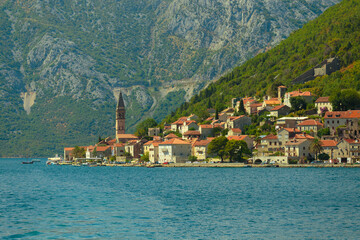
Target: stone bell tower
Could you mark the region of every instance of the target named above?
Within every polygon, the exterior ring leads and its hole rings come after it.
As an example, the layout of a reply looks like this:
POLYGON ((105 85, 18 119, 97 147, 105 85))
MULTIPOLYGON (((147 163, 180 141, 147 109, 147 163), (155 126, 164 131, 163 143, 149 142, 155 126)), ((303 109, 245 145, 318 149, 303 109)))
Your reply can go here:
POLYGON ((119 133, 120 134, 125 134, 125 107, 121 91, 119 94, 118 104, 117 102, 116 117, 116 127, 115 125, 116 131, 116 139, 119 133))

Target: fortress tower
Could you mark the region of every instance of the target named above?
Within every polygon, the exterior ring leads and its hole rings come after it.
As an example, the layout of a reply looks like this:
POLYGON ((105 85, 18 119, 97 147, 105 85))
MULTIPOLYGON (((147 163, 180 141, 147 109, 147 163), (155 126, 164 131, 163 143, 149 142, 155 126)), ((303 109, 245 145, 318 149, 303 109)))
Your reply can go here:
POLYGON ((116 127, 115 125, 116 131, 116 136, 117 138, 118 134, 125 134, 125 107, 122 95, 122 93, 120 92, 118 101, 116 111, 116 127))

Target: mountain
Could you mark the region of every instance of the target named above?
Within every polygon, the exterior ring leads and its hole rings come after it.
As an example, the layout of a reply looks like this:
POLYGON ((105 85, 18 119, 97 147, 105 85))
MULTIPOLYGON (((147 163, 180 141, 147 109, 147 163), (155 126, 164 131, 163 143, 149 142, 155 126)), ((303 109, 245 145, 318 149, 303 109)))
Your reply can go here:
POLYGON ((323 12, 326 8, 339 2, 339 0, 299 0, 291 1, 269 0, 260 1, 246 0, 237 1, 219 0, 117 0, 57 1, 5 0, 0 2, 0 112, 0 150, 2 156, 30 155, 43 156, 61 152, 63 147, 78 144, 91 144, 100 136, 114 135, 115 109, 116 97, 120 88, 123 93, 127 107, 127 132, 133 131, 136 123, 150 115, 159 121, 183 102, 223 74, 256 54, 269 50, 296 29, 323 12))
POLYGON ((173 114, 167 117, 163 122, 170 122, 181 116, 185 116, 191 113, 203 114, 209 106, 220 110, 229 105, 232 98, 250 96, 262 97, 269 94, 275 96, 276 87, 280 85, 286 85, 289 90, 302 89, 308 90, 319 96, 329 96, 339 90, 352 88, 360 92, 360 2, 353 0, 345 0, 330 8, 317 18, 291 34, 288 38, 272 49, 253 58, 222 77, 194 96, 190 101, 185 103, 173 114), (325 60, 336 56, 340 60, 341 70, 328 75, 318 77, 311 81, 303 83, 297 83, 293 80, 325 60))

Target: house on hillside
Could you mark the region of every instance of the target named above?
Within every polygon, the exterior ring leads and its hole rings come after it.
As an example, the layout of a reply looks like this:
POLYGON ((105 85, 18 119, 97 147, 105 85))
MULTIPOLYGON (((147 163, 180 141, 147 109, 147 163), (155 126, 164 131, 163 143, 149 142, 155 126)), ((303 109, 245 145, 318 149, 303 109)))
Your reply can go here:
POLYGON ((285 105, 280 105, 276 106, 270 110, 270 116, 277 118, 280 116, 284 116, 289 114, 290 112, 290 107, 289 107, 285 105))
POLYGON ((308 119, 298 124, 297 127, 300 131, 304 132, 305 131, 314 132, 312 133, 317 134, 318 131, 323 128, 324 125, 318 121, 317 121, 313 119, 308 119))
POLYGON ((150 141, 144 144, 144 154, 147 153, 149 153, 149 161, 152 163, 157 163, 159 160, 159 144, 162 142, 160 141, 150 141))
POLYGON ((315 155, 311 150, 310 145, 311 147, 312 140, 306 139, 294 139, 285 143, 285 156, 289 157, 290 158, 297 159, 304 158, 308 159, 312 159, 316 156, 315 155))
POLYGON ((209 137, 213 136, 214 131, 213 126, 214 125, 208 124, 204 124, 199 126, 199 130, 201 134, 201 138, 203 139, 207 139, 205 138, 209 137))
POLYGON ((226 138, 230 141, 231 140, 241 141, 245 141, 247 145, 250 150, 253 149, 253 139, 251 138, 247 135, 240 135, 238 136, 229 136, 226 138))
POLYGON ((229 129, 229 130, 227 135, 230 136, 240 136, 242 134, 242 130, 239 128, 233 128, 229 129))
MULTIPOLYGON (((341 126, 347 126, 349 123, 353 125, 360 121, 360 110, 350 110, 346 111, 342 111, 326 112, 324 117, 324 121, 325 127, 330 129, 330 133, 335 136, 336 130, 337 128, 341 126)), ((357 135, 359 131, 359 129, 358 129, 353 130, 355 135, 357 135)))
POLYGON ((331 98, 329 97, 319 97, 315 102, 315 106, 317 109, 317 113, 320 114, 324 113, 328 111, 332 112, 333 111, 333 107, 332 104, 329 99, 331 98))
POLYGON ((200 131, 196 131, 190 130, 192 131, 188 131, 183 134, 183 139, 191 140, 192 139, 200 139, 201 135, 200 131))
POLYGON ((305 100, 306 103, 311 103, 313 101, 314 97, 311 92, 307 91, 295 90, 297 91, 287 92, 285 95, 284 100, 284 104, 291 108, 291 98, 298 97, 300 97, 305 100))
POLYGON ((308 117, 284 117, 277 119, 276 126, 276 128, 296 128, 299 123, 308 119, 308 117))
POLYGON ((275 152, 283 151, 282 145, 280 141, 278 140, 278 136, 271 134, 269 134, 261 139, 261 141, 259 145, 257 145, 258 155, 259 156, 267 156, 272 154, 275 152))
POLYGON ((280 143, 281 141, 282 146, 284 146, 286 142, 294 138, 296 134, 300 134, 302 132, 298 129, 296 128, 282 128, 284 129, 280 129, 277 134, 279 141, 280 143))
POLYGON ((351 163, 360 162, 360 141, 357 139, 344 139, 338 143, 337 147, 338 149, 336 156, 340 163, 351 163))
POLYGON ((180 163, 185 163, 188 159, 191 154, 191 151, 192 145, 189 143, 180 139, 174 138, 173 139, 165 141, 161 143, 159 143, 159 163, 169 162, 180 163))
POLYGON ((242 116, 237 116, 229 117, 226 121, 225 128, 229 129, 234 128, 238 128, 242 130, 243 131, 245 126, 251 125, 251 118, 244 115, 240 115, 242 116))
POLYGON ((204 160, 209 157, 207 153, 208 147, 209 143, 210 145, 211 140, 207 139, 203 140, 200 140, 195 142, 193 145, 192 155, 196 157, 197 157, 198 160, 204 160))
POLYGON ((321 140, 321 145, 323 149, 323 152, 329 155, 330 159, 334 159, 335 158, 338 151, 338 142, 334 140, 321 140))
POLYGON ((183 127, 182 125, 180 133, 183 134, 186 132, 191 131, 198 130, 199 127, 198 126, 196 122, 197 121, 191 120, 189 121, 184 121, 183 123, 183 127))

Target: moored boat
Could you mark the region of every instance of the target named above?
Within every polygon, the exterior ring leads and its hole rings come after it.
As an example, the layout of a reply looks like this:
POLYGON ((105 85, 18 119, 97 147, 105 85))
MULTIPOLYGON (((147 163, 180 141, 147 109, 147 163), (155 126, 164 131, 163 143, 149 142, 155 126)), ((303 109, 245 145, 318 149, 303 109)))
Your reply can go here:
POLYGON ((31 161, 27 162, 23 161, 22 164, 33 164, 34 161, 31 161))

